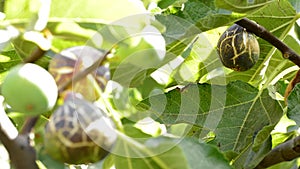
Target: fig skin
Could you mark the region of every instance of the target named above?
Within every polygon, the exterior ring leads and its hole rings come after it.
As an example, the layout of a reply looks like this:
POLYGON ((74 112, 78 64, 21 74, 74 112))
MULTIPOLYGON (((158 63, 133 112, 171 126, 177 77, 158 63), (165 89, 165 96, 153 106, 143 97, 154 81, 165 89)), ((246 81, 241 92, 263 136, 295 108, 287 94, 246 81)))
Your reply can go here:
MULTIPOLYGON (((51 60, 49 64, 49 69, 48 67, 49 72, 54 78, 58 86, 64 85, 66 81, 72 80, 76 74, 85 70, 94 63, 100 58, 105 59, 104 56, 106 52, 102 50, 87 46, 76 46, 69 48, 67 48, 56 54, 51 60)), ((101 65, 95 70, 90 73, 85 77, 81 79, 77 82, 72 83, 69 87, 59 92, 61 96, 71 91, 78 93, 80 93, 83 97, 89 101, 94 101, 100 98, 99 88, 104 91, 108 81, 110 80, 110 70, 108 64, 101 65)))
POLYGON ((234 24, 234 25, 228 28, 221 36, 218 42, 217 47, 217 51, 220 59, 223 65, 228 68, 232 69, 236 71, 246 71, 252 68, 258 60, 260 52, 260 49, 259 44, 254 34, 250 32, 249 32, 244 28, 236 24, 234 24))
POLYGON ((117 137, 114 124, 110 118, 106 116, 103 110, 97 107, 92 103, 78 96, 68 94, 64 103, 53 112, 45 128, 44 143, 46 153, 55 160, 58 161, 69 164, 89 164, 97 162, 104 159, 109 154, 110 150, 114 147, 117 137))
POLYGON ((5 99, 5 101, 11 108, 14 111, 25 113, 29 115, 38 115, 50 110, 53 108, 56 102, 58 94, 58 89, 56 83, 54 79, 48 71, 41 67, 35 64, 31 63, 27 63, 25 64, 20 64, 14 67, 9 71, 4 80, 1 86, 1 92, 5 99))

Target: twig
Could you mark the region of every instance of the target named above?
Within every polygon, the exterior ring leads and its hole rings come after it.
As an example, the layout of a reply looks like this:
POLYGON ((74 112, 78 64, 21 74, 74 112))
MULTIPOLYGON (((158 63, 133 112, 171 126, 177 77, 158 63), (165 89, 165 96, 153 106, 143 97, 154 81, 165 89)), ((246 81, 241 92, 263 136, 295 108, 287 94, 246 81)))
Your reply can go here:
POLYGON ((106 58, 111 52, 109 51, 107 52, 102 56, 96 60, 93 64, 82 71, 74 75, 74 77, 64 83, 60 86, 59 87, 59 92, 61 92, 62 91, 73 83, 75 83, 79 81, 80 80, 85 77, 97 68, 99 67, 99 65, 103 64, 103 63, 106 59, 106 58))
POLYGON ((17 169, 23 169, 27 168, 34 169, 38 169, 38 167, 36 163, 36 154, 34 149, 29 143, 29 139, 28 135, 19 135, 14 139, 12 140, 7 137, 3 131, 3 127, 0 130, 0 139, 2 143, 7 150, 8 151, 12 166, 13 166, 17 169))
POLYGON ((21 129, 20 134, 21 134, 25 135, 30 133, 32 129, 35 125, 39 118, 39 116, 34 116, 36 117, 30 117, 26 119, 21 129))
POLYGON ((27 63, 32 63, 40 59, 40 58, 47 52, 41 49, 42 48, 37 47, 31 54, 28 58, 24 59, 24 61, 22 62, 27 63))
POLYGON ((266 168, 284 161, 290 161, 296 158, 300 157, 300 136, 297 137, 279 145, 270 151, 258 165, 255 169, 259 169, 266 168))
POLYGON ((259 37, 265 40, 274 46, 279 50, 280 50, 283 56, 283 57, 288 59, 300 67, 300 57, 295 51, 290 48, 283 42, 272 34, 266 29, 262 26, 246 18, 244 18, 240 20, 235 23, 243 27, 248 31, 253 33, 259 37))
POLYGON ((33 147, 31 147, 29 138, 28 134, 24 135, 20 135, 15 127, 7 116, 5 112, 3 104, 4 99, 2 96, 0 99, 0 138, 1 142, 7 150, 8 151, 12 166, 13 166, 17 169, 22 169, 27 168, 34 169, 38 169, 38 167, 36 163, 35 164, 36 156, 35 151, 33 147))

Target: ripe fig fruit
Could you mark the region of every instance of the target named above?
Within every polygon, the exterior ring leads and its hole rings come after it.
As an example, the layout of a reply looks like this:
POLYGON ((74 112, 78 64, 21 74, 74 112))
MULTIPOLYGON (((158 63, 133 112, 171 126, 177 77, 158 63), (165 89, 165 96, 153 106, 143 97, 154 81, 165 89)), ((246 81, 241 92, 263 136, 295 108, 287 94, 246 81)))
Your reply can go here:
POLYGON ((20 64, 14 67, 9 71, 4 80, 1 86, 1 92, 5 99, 5 102, 15 111, 26 113, 29 115, 36 115, 41 114, 53 108, 56 102, 58 94, 58 89, 54 79, 48 71, 41 67, 35 64, 29 63, 24 64, 20 64))
POLYGON ((55 160, 70 164, 87 164, 99 161, 106 157, 116 141, 117 137, 112 120, 102 110, 92 103, 75 95, 66 96, 65 102, 53 112, 45 128, 45 135, 44 142, 46 153, 51 156, 55 160))

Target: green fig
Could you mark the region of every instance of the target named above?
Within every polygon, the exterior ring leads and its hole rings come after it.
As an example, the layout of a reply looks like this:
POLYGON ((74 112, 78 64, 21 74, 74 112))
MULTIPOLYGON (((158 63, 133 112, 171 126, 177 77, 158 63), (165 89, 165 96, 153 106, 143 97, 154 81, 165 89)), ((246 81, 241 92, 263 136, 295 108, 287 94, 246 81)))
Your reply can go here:
POLYGON ((9 71, 4 80, 1 86, 1 92, 5 99, 5 102, 10 106, 12 110, 28 114, 29 115, 36 115, 41 114, 53 108, 56 102, 58 93, 58 89, 56 83, 54 79, 48 71, 41 67, 35 64, 29 63, 24 64, 20 64, 14 67, 9 71))

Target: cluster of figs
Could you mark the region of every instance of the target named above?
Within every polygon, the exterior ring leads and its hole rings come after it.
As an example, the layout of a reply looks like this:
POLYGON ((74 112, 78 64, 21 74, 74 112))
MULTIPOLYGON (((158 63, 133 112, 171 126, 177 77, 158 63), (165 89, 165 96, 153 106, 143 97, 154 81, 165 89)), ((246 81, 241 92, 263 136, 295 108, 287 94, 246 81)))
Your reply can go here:
POLYGON ((96 90, 104 90, 106 84, 110 78, 110 72, 108 66, 102 64, 95 70, 75 83, 71 84, 63 90, 59 90, 59 87, 71 80, 75 75, 84 70, 95 62, 102 59, 105 52, 88 46, 76 46, 64 50, 57 54, 51 59, 47 70, 34 63, 21 63, 11 68, 5 77, 1 85, 1 94, 5 99, 6 106, 13 111, 20 112, 33 117, 48 112, 52 112, 45 127, 44 145, 46 153, 54 159, 69 164, 87 164, 97 162, 103 159, 107 156, 114 145, 117 139, 114 123, 104 110, 95 105, 95 101, 100 97, 100 93, 96 90))
MULTIPOLYGON (((96 62, 104 58, 104 51, 99 50, 88 46, 76 46, 64 50, 54 56, 51 60, 47 70, 33 63, 22 63, 11 68, 7 74, 1 85, 1 95, 5 97, 5 102, 13 111, 22 112, 30 116, 39 115, 48 111, 53 111, 45 128, 45 132, 44 143, 46 152, 54 159, 70 164, 85 164, 97 162, 105 158, 109 153, 116 141, 117 137, 114 124, 106 112, 93 103, 101 96, 95 87, 103 91, 110 77, 110 72, 107 66, 101 65, 95 70, 86 76, 62 91, 58 89, 73 78, 77 74, 81 72, 96 62), (60 99, 62 103, 57 102, 60 99)), ((221 36, 217 45, 217 51, 222 64, 226 67, 238 71, 244 71, 248 70, 254 66, 258 59, 260 50, 258 42, 255 36, 244 28, 235 24, 225 31, 221 36)))

